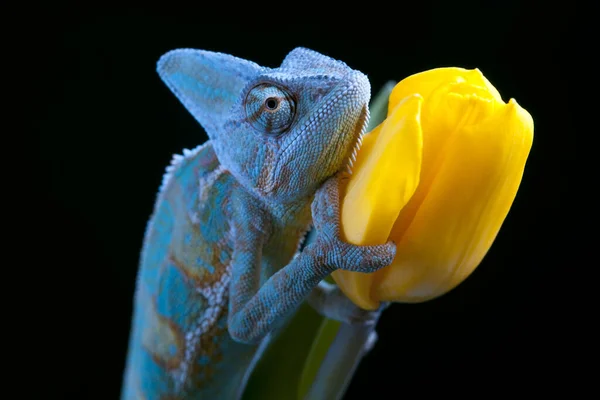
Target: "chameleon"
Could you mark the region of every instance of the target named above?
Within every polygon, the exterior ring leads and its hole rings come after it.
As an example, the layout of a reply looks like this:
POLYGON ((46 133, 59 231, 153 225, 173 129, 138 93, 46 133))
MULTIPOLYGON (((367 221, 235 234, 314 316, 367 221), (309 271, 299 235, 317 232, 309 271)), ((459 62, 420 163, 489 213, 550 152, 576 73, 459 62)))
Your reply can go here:
POLYGON ((289 52, 278 67, 267 67, 224 53, 194 49, 174 49, 161 56, 156 67, 159 77, 206 132, 209 140, 195 148, 174 156, 165 173, 144 236, 134 294, 132 322, 120 399, 237 399, 265 343, 282 327, 303 301, 307 301, 323 315, 346 322, 369 319, 367 313, 356 313, 356 307, 345 307, 338 289, 323 280, 336 269, 370 273, 391 264, 396 253, 394 242, 362 247, 345 242, 340 235, 340 189, 357 152, 369 119, 370 84, 366 75, 341 61, 300 46, 289 52), (301 248, 308 230, 314 229, 314 240, 301 248))

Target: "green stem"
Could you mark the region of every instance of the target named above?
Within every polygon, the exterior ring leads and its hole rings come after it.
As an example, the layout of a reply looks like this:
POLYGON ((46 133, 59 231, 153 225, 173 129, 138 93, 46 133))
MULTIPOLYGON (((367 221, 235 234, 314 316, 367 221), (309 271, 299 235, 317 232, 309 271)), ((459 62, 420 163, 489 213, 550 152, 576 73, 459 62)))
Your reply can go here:
POLYGON ((375 327, 384 307, 381 307, 376 313, 375 323, 367 324, 355 324, 351 325, 331 320, 325 319, 314 343, 319 345, 314 347, 308 357, 307 364, 303 373, 299 387, 299 399, 306 400, 338 400, 343 397, 361 360, 375 343, 377 337, 375 327), (310 365, 318 365, 318 368, 310 368, 310 365))

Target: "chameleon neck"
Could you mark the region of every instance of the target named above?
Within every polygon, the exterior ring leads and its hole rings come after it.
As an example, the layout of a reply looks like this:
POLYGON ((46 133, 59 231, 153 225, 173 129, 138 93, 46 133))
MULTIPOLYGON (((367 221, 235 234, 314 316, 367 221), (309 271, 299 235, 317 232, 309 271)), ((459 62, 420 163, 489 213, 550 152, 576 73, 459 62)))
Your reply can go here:
POLYGON ((272 216, 277 228, 296 229, 302 230, 303 232, 307 231, 312 220, 311 211, 311 205, 313 196, 308 196, 304 199, 290 203, 267 202, 266 206, 272 216))

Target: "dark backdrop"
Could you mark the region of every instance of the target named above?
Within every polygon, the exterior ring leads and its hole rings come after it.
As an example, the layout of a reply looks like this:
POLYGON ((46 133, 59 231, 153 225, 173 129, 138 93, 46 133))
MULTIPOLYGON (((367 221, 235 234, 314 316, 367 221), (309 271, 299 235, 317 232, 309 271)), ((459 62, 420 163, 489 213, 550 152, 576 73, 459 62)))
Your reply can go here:
MULTIPOLYGON (((571 350, 567 337, 572 310, 560 300, 566 286, 564 269, 574 261, 569 249, 575 240, 569 232, 570 219, 562 212, 572 183, 566 168, 575 158, 574 140, 564 140, 574 117, 566 99, 573 95, 569 80, 569 63, 577 54, 571 30, 573 13, 564 4, 540 8, 507 1, 481 8, 428 3, 416 11, 393 17, 382 10, 382 22, 367 29, 341 26, 278 24, 207 25, 191 14, 184 17, 144 17, 134 14, 109 17, 70 17, 38 24, 35 56, 45 61, 36 90, 35 125, 43 170, 36 184, 42 195, 37 211, 43 216, 40 276, 47 289, 38 318, 52 317, 45 339, 35 356, 45 361, 44 390, 57 398, 118 398, 125 356, 135 278, 142 237, 165 166, 173 153, 196 146, 207 138, 202 129, 161 82, 154 69, 160 55, 174 48, 188 47, 226 52, 268 66, 277 66, 288 51, 303 45, 344 61, 369 75, 374 92, 388 79, 399 80, 412 73, 441 66, 479 67, 507 100, 513 96, 535 119, 535 138, 519 193, 498 237, 482 264, 463 284, 442 298, 419 305, 392 305, 379 324, 380 342, 361 364, 345 398, 358 399, 369 393, 389 394, 394 399, 427 394, 489 398, 495 392, 540 394, 578 385, 567 379, 574 365, 565 360, 571 350)), ((357 25, 362 16, 354 15, 357 25)))

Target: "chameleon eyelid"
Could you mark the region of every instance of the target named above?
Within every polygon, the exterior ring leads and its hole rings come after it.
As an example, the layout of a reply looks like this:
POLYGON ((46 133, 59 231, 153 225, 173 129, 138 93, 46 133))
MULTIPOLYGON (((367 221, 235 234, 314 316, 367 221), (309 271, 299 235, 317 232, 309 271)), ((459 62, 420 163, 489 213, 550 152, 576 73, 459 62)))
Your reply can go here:
POLYGON ((296 99, 288 89, 282 85, 271 82, 258 81, 249 87, 243 101, 242 106, 246 114, 246 118, 250 125, 262 134, 269 136, 277 136, 289 130, 295 120, 297 112, 297 103, 296 99))

